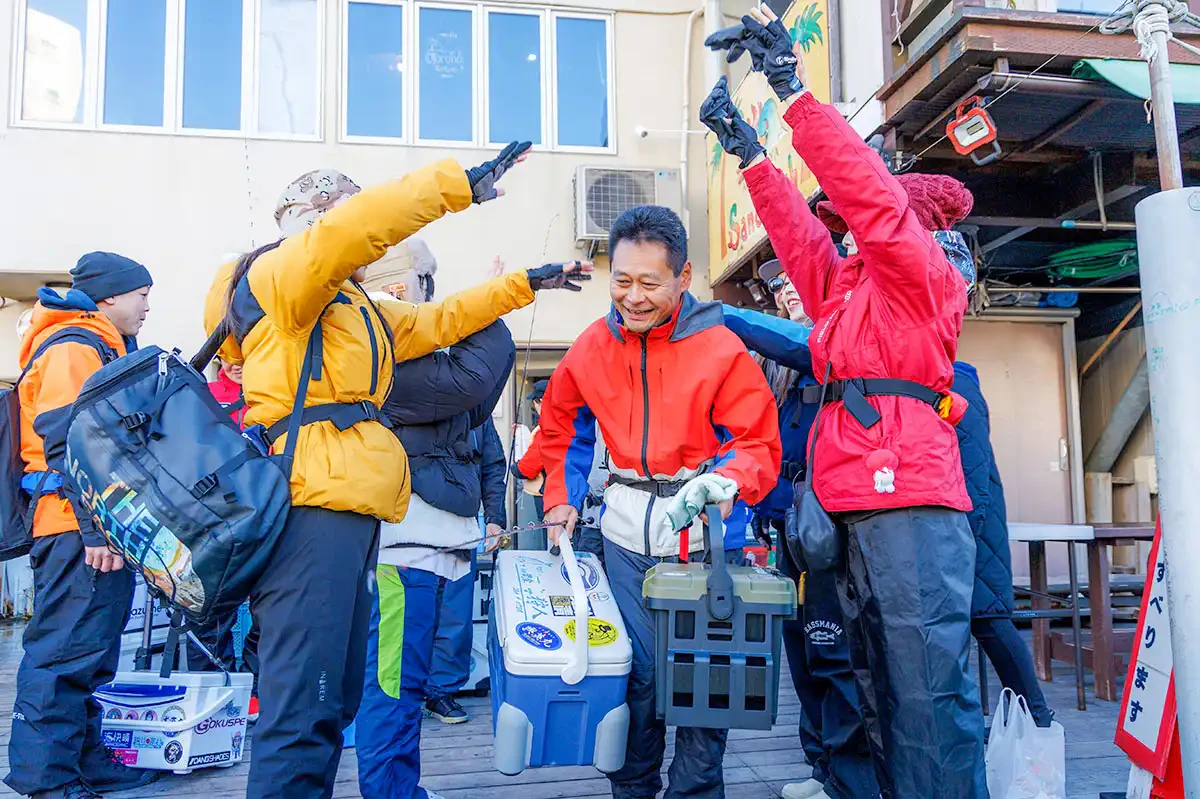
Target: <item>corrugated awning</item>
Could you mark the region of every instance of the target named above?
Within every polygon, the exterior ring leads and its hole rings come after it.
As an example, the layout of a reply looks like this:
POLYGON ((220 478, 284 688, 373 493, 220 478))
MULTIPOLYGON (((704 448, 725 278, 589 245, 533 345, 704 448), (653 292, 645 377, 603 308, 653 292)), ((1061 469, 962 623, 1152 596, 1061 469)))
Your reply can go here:
MULTIPOLYGON (((1138 60, 1098 59, 1084 59, 1074 64, 1073 73, 1077 78, 1106 81, 1127 93, 1144 100, 1150 98, 1149 74, 1146 62, 1138 60)), ((1171 64, 1173 96, 1177 105, 1200 105, 1200 65, 1171 64)))

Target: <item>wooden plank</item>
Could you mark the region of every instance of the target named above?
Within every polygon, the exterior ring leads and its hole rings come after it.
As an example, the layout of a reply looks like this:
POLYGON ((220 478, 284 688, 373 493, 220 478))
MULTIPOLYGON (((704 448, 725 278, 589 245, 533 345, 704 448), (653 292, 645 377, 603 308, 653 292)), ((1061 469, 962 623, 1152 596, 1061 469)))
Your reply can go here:
POLYGON ((1118 697, 1116 682, 1117 671, 1113 656, 1114 651, 1108 546, 1099 540, 1088 544, 1089 599, 1094 658, 1095 691, 1097 698, 1109 701, 1116 701, 1118 697))
MULTIPOLYGON (((1052 681, 1053 675, 1049 636, 1049 620, 1036 619, 1032 622, 1033 634, 1033 650, 1035 670, 1039 679, 1046 682, 1052 681)), ((1045 550, 1045 541, 1033 541, 1028 543, 1029 550, 1031 590, 1044 594, 1048 592, 1045 550)), ((1035 595, 1031 599, 1032 609, 1047 609, 1050 605, 1049 600, 1035 595)))
POLYGON ((1136 481, 1131 485, 1113 487, 1113 523, 1143 523, 1148 524, 1152 522, 1153 514, 1149 483, 1136 481))
POLYGON ((1143 482, 1147 484, 1151 495, 1158 495, 1158 481, 1156 459, 1152 454, 1147 456, 1140 456, 1134 459, 1134 477, 1136 482, 1143 482))
POLYGON ((1085 473, 1085 482, 1086 521, 1091 524, 1102 523, 1113 523, 1113 481, 1111 472, 1085 473))

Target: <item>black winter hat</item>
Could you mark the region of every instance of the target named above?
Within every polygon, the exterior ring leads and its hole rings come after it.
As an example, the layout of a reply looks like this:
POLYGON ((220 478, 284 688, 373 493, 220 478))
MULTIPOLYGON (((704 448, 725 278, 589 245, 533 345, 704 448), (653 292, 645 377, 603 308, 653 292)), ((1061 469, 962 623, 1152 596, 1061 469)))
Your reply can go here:
POLYGON ((106 299, 153 285, 152 277, 146 267, 131 259, 117 254, 105 252, 92 252, 82 256, 71 271, 72 281, 72 288, 82 292, 98 303, 106 299))
POLYGON ((541 400, 543 397, 548 387, 549 381, 548 379, 543 379, 535 382, 531 392, 527 395, 527 399, 531 401, 541 400))

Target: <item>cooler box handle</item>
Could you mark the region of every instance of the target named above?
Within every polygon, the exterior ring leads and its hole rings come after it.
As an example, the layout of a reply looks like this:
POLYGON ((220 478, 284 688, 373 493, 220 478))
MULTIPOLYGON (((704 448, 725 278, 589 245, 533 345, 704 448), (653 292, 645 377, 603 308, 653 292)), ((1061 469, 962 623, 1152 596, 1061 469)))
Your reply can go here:
POLYGON ((187 731, 203 720, 211 716, 231 701, 234 696, 234 689, 226 689, 217 700, 211 703, 190 718, 177 721, 152 721, 128 719, 103 719, 103 728, 110 729, 144 730, 171 733, 179 733, 187 731))
POLYGON ((711 504, 706 507, 708 539, 708 545, 711 567, 706 582, 709 611, 712 618, 723 621, 731 619, 734 611, 733 594, 733 581, 724 557, 724 533, 723 520, 718 505, 711 504))
POLYGON ((567 663, 562 672, 562 680, 569 685, 576 685, 586 676, 588 669, 589 605, 585 586, 578 560, 573 550, 569 535, 564 534, 560 539, 559 545, 567 576, 572 589, 575 618, 575 640, 570 650, 567 663))

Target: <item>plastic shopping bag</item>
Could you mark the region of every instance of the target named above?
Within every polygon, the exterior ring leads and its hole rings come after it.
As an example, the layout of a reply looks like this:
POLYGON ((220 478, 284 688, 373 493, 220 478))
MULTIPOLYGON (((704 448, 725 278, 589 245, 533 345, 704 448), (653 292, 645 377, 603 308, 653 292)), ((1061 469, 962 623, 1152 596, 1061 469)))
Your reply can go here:
POLYGON ((1049 728, 1040 728, 1035 725, 1024 699, 1006 687, 1002 692, 997 706, 986 752, 986 770, 988 791, 991 799, 1065 799, 1065 732, 1060 723, 1054 721, 1049 728))

